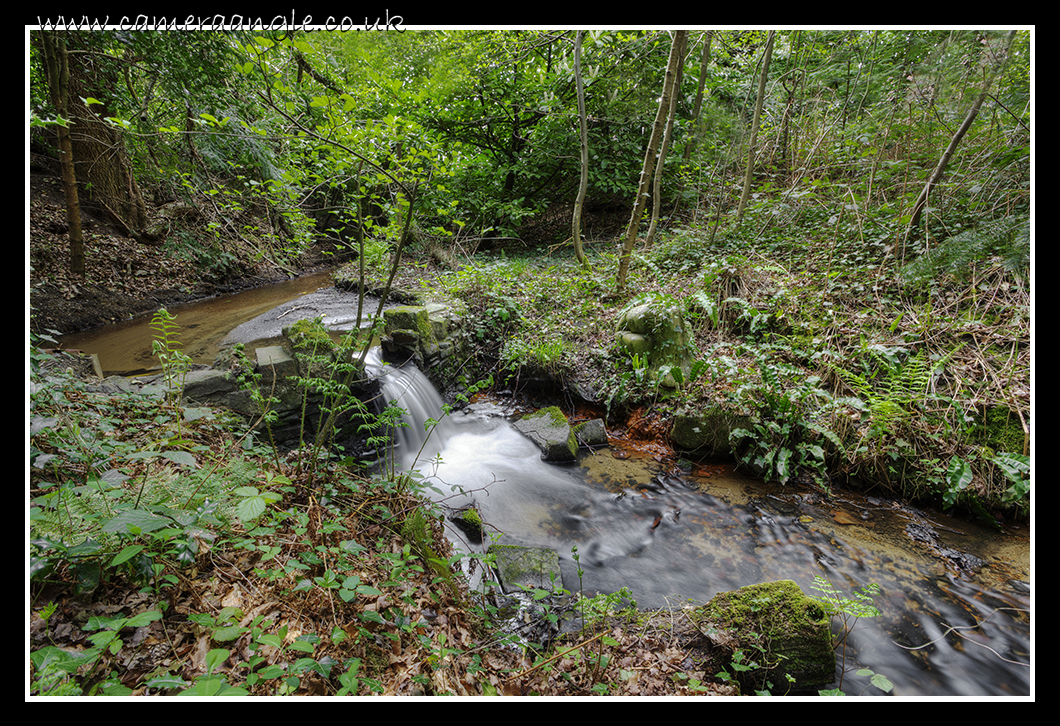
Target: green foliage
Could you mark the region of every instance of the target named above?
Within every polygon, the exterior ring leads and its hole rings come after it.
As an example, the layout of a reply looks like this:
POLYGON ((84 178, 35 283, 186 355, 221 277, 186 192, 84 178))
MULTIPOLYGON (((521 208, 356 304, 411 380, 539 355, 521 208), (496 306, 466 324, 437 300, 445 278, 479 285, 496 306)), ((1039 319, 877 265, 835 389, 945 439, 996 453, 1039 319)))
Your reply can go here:
POLYGON ((851 372, 837 365, 833 369, 865 401, 872 420, 870 435, 881 436, 891 433, 916 411, 929 396, 932 382, 953 353, 939 361, 931 361, 923 349, 910 357, 907 350, 873 345, 865 348, 867 355, 861 372, 851 372))
POLYGON ((773 479, 785 483, 802 472, 812 473, 823 479, 827 478, 826 460, 829 449, 842 450, 842 442, 836 434, 817 420, 826 409, 842 404, 820 387, 820 378, 812 376, 787 382, 782 377, 793 374, 790 369, 768 362, 763 358, 759 360, 760 382, 744 383, 737 392, 738 400, 753 411, 754 421, 749 428, 738 428, 730 431, 730 442, 738 458, 768 480, 773 479))
POLYGON ((202 270, 205 276, 219 278, 224 276, 236 266, 238 259, 231 251, 224 249, 216 235, 202 239, 190 230, 179 230, 166 238, 165 247, 167 254, 179 260, 189 260, 202 270))
POLYGON ((113 679, 106 679, 92 686, 86 694, 73 679, 74 674, 82 674, 83 682, 88 682, 92 673, 107 655, 113 656, 121 652, 124 644, 120 636, 121 631, 126 628, 140 628, 162 618, 162 611, 148 610, 133 616, 92 616, 82 628, 90 633, 87 638, 87 647, 79 652, 72 653, 53 646, 47 646, 31 653, 31 694, 46 696, 75 695, 101 695, 120 696, 131 695, 131 691, 113 679))
MULTIPOLYGON (((840 619, 840 632, 836 639, 834 647, 838 649, 841 645, 843 649, 843 662, 838 689, 834 691, 822 691, 820 695, 842 695, 848 639, 859 619, 880 617, 881 613, 875 605, 873 597, 879 593, 879 585, 874 583, 852 590, 852 597, 845 595, 823 576, 815 575, 812 588, 822 594, 816 598, 831 617, 840 619)), ((893 687, 889 679, 866 668, 861 668, 856 671, 859 676, 870 678, 871 685, 885 692, 890 692, 893 687)))
POLYGON ((995 258, 999 259, 1003 269, 1017 279, 1026 279, 1030 269, 1031 223, 1029 215, 1013 215, 988 221, 948 237, 936 246, 905 266, 901 272, 904 279, 912 283, 923 283, 944 275, 953 275, 963 280, 967 278, 974 265, 995 258))
MULTIPOLYGON (((37 492, 30 501, 30 579, 35 583, 67 581, 78 592, 91 592, 107 580, 118 579, 157 591, 174 585, 178 569, 194 563, 204 544, 211 543, 226 529, 238 502, 230 491, 257 478, 260 469, 237 456, 213 459, 211 453, 187 440, 179 427, 182 411, 159 410, 153 399, 135 396, 113 399, 101 394, 87 394, 71 372, 49 373, 49 385, 42 385, 44 356, 34 377, 37 393, 31 397, 31 476, 37 492), (59 391, 80 392, 73 400, 59 391)), ((172 349, 170 321, 163 316, 159 319, 172 349)), ((195 426, 211 427, 210 419, 201 419, 195 426)))
POLYGON ((153 353, 160 361, 163 371, 163 379, 171 405, 177 405, 183 393, 184 381, 192 360, 180 350, 179 327, 175 321, 175 317, 162 307, 153 315, 150 326, 154 332, 152 347, 153 353))

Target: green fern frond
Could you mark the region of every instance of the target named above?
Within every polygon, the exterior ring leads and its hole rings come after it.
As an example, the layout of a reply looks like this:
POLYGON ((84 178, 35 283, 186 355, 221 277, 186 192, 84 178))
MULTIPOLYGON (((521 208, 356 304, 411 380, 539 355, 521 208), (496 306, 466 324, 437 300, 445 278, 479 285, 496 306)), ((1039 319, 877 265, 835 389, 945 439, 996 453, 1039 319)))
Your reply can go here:
POLYGON ((1011 273, 1024 278, 1029 272, 1030 244, 1030 217, 1022 213, 990 221, 947 238, 936 247, 905 266, 901 272, 903 279, 911 283, 925 282, 937 276, 951 274, 962 278, 974 263, 994 257, 1000 257, 1004 268, 1011 273))
POLYGON ((912 413, 918 402, 923 400, 929 391, 936 374, 956 352, 956 350, 939 360, 931 362, 923 350, 901 363, 871 348, 868 353, 873 356, 877 364, 872 375, 854 373, 839 366, 834 367, 836 374, 849 385, 865 403, 871 415, 874 432, 883 433, 912 413))

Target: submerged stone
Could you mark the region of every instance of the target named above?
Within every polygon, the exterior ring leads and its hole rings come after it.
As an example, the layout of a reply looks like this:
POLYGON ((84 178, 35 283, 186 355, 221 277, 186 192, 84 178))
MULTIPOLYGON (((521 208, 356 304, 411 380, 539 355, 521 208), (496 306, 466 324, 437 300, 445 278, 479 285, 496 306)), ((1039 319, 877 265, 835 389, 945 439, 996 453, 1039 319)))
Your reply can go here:
POLYGON ((488 552, 494 556, 500 582, 505 592, 510 593, 520 592, 526 588, 550 589, 561 587, 561 575, 558 555, 553 549, 494 544, 489 547, 488 552))

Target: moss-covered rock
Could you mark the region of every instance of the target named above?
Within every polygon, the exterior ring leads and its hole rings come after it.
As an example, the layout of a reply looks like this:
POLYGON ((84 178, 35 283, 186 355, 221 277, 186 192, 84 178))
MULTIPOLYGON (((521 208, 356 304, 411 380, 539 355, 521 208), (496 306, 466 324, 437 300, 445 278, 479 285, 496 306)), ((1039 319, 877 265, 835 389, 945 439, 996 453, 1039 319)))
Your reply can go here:
POLYGON ((385 327, 385 333, 390 334, 397 330, 412 332, 424 338, 429 338, 433 336, 428 309, 424 306, 413 306, 407 305, 387 309, 383 312, 385 327))
POLYGON ((577 438, 565 415, 557 406, 551 406, 526 415, 513 424, 515 428, 533 441, 543 451, 542 458, 547 461, 560 462, 572 461, 577 458, 578 444, 577 438))
POLYGON ((494 544, 489 547, 488 552, 493 554, 501 585, 507 593, 521 592, 525 587, 547 589, 562 587, 561 574, 558 555, 553 549, 494 544))
POLYGON ((596 446, 607 446, 609 442, 604 421, 601 419, 592 419, 576 425, 573 430, 577 439, 582 445, 591 447, 596 446))
POLYGON ((330 377, 332 368, 336 358, 336 344, 321 317, 299 320, 283 328, 282 333, 298 363, 298 370, 301 376, 319 378, 330 377))
POLYGON ((732 430, 749 426, 749 419, 719 407, 714 407, 701 412, 680 411, 675 414, 670 434, 670 441, 677 450, 688 452, 708 452, 712 454, 731 454, 729 435, 732 430))
POLYGON ((450 521, 460 529, 469 539, 472 543, 477 544, 481 543, 483 539, 483 521, 478 511, 475 507, 471 506, 464 509, 455 511, 450 517, 450 521))
POLYGON ((682 378, 687 378, 690 366, 688 355, 689 336, 680 307, 664 296, 660 296, 628 306, 619 316, 616 326, 616 342, 631 357, 635 355, 642 364, 650 368, 660 384, 669 388, 678 388, 678 378, 674 374, 674 369, 681 370, 682 378))
POLYGON ((804 594, 797 584, 789 579, 746 586, 737 590, 718 594, 707 604, 694 610, 691 617, 701 632, 730 631, 733 643, 723 652, 717 648, 712 655, 714 668, 720 670, 729 669, 737 651, 741 651, 743 664, 754 662, 758 667, 737 674, 744 691, 760 689, 768 682, 772 684, 774 693, 817 688, 834 682, 836 666, 829 616, 817 600, 804 594))

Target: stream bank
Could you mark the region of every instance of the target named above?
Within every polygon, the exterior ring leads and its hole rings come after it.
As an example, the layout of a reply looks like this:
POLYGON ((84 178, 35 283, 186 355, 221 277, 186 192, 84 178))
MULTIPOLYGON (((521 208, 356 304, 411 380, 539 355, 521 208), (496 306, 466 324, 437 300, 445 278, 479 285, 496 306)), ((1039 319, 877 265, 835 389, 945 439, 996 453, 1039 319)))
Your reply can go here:
MULTIPOLYGON (((549 545, 559 556, 563 587, 576 592, 584 580, 588 592, 615 592, 633 582, 647 607, 663 607, 669 592, 706 601, 716 592, 733 590, 751 582, 786 578, 797 572, 804 592, 808 589, 807 575, 823 566, 841 581, 851 573, 885 582, 889 632, 912 632, 938 621, 957 622, 980 596, 988 607, 1021 607, 1029 590, 1029 571, 1009 552, 969 547, 969 542, 991 543, 987 532, 970 533, 964 525, 941 515, 839 491, 830 494, 804 483, 770 484, 737 473, 728 465, 705 461, 683 463, 667 445, 657 417, 648 409, 621 428, 611 427, 608 446, 588 451, 575 462, 541 469, 541 451, 504 422, 539 403, 557 400, 540 385, 515 396, 479 400, 451 417, 457 430, 437 441, 442 460, 456 468, 436 470, 441 482, 456 481, 473 491, 481 474, 490 493, 481 506, 486 523, 518 542, 549 545), (505 513, 512 500, 530 500, 531 517, 517 507, 505 513), (532 485, 503 486, 532 471, 532 485), (580 564, 570 556, 573 543, 579 547, 580 564), (926 587, 929 595, 908 596, 917 587, 926 587)), ((393 319, 405 320, 388 332, 406 347, 405 359, 430 352, 436 342, 430 311, 398 310, 393 319)), ((891 674, 906 672, 909 664, 893 655, 885 637, 877 636, 862 645, 874 666, 891 674)), ((292 321, 298 316, 317 317, 320 309, 300 298, 273 309, 272 323, 292 321)), ((1019 619, 1008 618, 991 636, 1015 651, 1022 649, 1019 619)), ((976 688, 963 682, 931 684, 930 693, 976 688)), ((591 411, 585 404, 574 407, 560 395, 564 407, 582 417, 591 411)), ((439 407, 422 406, 411 431, 439 407)), ((1020 691, 1022 678, 1008 674, 1002 677, 1020 691)), ((403 406, 424 402, 417 390, 403 406)))

